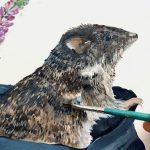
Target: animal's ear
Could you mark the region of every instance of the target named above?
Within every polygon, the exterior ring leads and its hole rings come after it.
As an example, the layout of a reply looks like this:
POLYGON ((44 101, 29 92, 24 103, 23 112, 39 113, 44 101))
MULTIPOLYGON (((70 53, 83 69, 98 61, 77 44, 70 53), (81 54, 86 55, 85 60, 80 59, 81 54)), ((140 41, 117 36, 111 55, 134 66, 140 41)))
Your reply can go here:
POLYGON ((82 54, 82 53, 86 52, 86 50, 90 47, 91 43, 91 41, 89 40, 84 39, 86 38, 78 37, 74 37, 70 38, 70 39, 66 41, 66 44, 69 49, 71 49, 75 50, 78 54, 82 54))

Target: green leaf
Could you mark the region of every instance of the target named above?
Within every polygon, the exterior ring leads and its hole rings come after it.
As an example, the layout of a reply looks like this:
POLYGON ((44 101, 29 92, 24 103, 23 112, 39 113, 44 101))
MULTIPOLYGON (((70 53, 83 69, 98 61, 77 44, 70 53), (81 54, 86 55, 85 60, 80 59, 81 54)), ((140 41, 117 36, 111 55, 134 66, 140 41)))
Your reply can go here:
POLYGON ((16 6, 17 6, 22 9, 23 7, 29 3, 29 0, 16 0, 14 4, 16 6))

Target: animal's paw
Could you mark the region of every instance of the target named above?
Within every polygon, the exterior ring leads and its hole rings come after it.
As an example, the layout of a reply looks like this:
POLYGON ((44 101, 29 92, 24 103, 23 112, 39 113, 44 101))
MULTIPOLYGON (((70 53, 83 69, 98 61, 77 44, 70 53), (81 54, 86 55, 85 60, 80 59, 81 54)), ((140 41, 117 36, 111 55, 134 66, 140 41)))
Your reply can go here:
POLYGON ((143 102, 144 101, 140 98, 132 98, 126 101, 116 101, 115 103, 115 107, 122 109, 128 109, 133 106, 135 105, 139 105, 142 106, 143 102))
POLYGON ((123 107, 123 108, 127 109, 135 105, 139 105, 142 106, 143 102, 144 101, 140 98, 132 98, 122 103, 123 107))

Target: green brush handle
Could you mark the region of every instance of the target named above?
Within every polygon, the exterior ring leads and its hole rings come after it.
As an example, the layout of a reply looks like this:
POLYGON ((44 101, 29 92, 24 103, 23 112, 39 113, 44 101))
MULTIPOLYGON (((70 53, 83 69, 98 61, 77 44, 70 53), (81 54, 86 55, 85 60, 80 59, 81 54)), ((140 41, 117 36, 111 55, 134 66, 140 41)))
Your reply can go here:
POLYGON ((105 108, 104 111, 105 113, 119 116, 127 117, 139 120, 148 121, 150 122, 150 114, 143 113, 139 112, 130 111, 126 110, 122 110, 110 108, 105 108))

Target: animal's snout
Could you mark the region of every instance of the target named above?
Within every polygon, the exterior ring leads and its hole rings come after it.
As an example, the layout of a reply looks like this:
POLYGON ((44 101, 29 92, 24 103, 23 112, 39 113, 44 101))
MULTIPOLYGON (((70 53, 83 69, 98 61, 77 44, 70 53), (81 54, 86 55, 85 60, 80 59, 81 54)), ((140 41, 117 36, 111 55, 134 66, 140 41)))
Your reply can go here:
POLYGON ((128 36, 129 40, 130 45, 131 44, 135 42, 138 38, 138 34, 130 32, 129 32, 128 36))
POLYGON ((129 37, 134 39, 138 39, 138 34, 130 32, 129 35, 129 37))

